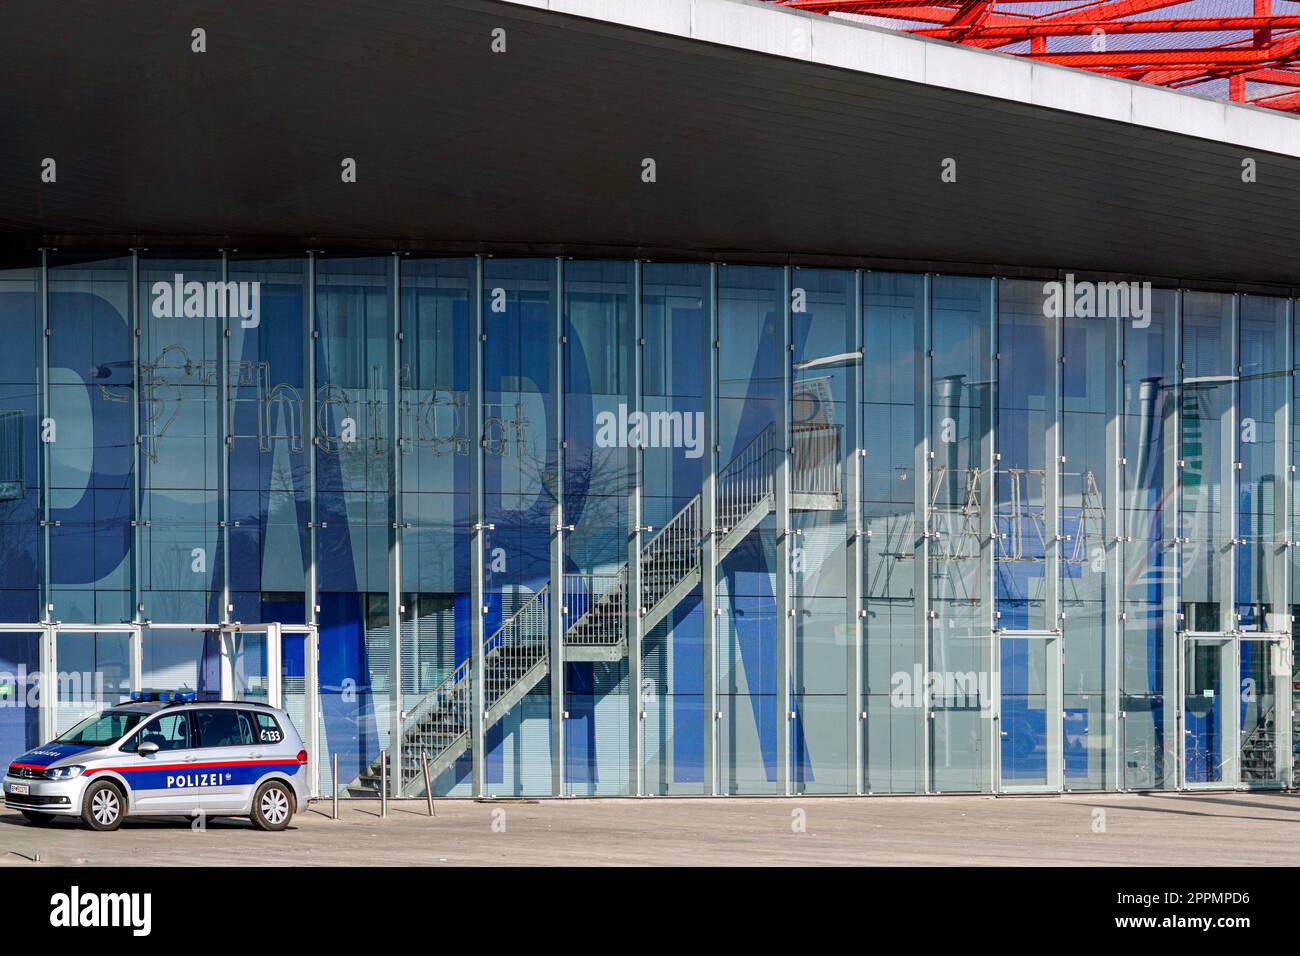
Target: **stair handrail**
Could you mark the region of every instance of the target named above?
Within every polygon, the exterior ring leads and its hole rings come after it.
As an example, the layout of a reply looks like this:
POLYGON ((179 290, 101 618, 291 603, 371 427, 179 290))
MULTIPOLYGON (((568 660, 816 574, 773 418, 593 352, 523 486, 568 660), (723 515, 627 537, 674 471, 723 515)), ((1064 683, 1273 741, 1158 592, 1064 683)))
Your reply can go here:
POLYGON ((584 623, 595 619, 603 609, 609 608, 613 609, 612 619, 616 621, 626 618, 627 612, 626 585, 628 568, 626 562, 616 572, 571 572, 564 575, 564 593, 563 606, 573 615, 576 602, 585 602, 585 606, 565 628, 565 643, 579 646, 615 646, 623 640, 621 626, 612 634, 601 633, 598 640, 579 635, 574 638, 569 636, 581 630, 584 623), (601 578, 613 579, 613 583, 596 594, 593 582, 601 578), (585 593, 578 587, 579 583, 586 583, 585 593))
MULTIPOLYGON (((467 659, 459 665, 432 690, 425 695, 408 713, 407 719, 403 721, 402 730, 403 734, 413 730, 441 696, 447 696, 457 683, 468 680, 471 660, 467 659)), ((484 660, 500 646, 500 636, 504 630, 529 610, 533 603, 544 600, 543 595, 549 588, 549 583, 534 593, 494 631, 492 635, 484 641, 484 660)))

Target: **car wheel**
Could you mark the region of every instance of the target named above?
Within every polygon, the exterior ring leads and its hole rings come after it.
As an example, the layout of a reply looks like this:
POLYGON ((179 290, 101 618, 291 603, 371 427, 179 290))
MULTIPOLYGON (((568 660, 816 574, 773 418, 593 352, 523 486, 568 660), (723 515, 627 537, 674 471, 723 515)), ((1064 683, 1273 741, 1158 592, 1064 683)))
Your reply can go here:
POLYGON ((40 826, 47 825, 55 819, 53 814, 38 811, 22 810, 21 812, 28 822, 40 826))
POLYGON ((101 781, 90 785, 83 798, 82 819, 92 829, 99 831, 112 831, 118 828, 126 814, 125 800, 120 790, 113 784, 107 781, 101 781))
POLYGON ((251 818, 257 828, 267 831, 281 831, 287 827, 292 815, 293 799, 288 787, 282 782, 274 780, 265 783, 257 790, 254 797, 251 818))

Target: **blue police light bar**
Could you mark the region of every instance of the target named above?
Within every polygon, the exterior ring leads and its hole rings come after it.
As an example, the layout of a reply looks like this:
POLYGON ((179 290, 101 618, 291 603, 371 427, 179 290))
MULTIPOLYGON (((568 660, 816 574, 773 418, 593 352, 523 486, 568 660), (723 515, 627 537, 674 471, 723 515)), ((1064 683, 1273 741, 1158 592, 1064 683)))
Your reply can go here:
POLYGON ((129 699, 135 702, 190 702, 199 699, 196 691, 181 691, 146 689, 130 692, 129 699))

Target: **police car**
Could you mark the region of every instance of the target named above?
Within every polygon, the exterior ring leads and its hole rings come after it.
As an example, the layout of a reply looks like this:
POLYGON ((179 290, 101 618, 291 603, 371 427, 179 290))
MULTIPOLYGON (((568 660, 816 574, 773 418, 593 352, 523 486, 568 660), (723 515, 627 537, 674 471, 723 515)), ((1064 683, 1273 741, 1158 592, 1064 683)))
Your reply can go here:
POLYGON ((44 825, 58 816, 80 817, 93 830, 114 831, 127 815, 248 816, 260 830, 284 830, 296 810, 307 802, 307 751, 285 711, 250 702, 201 702, 193 692, 146 691, 131 693, 130 700, 86 718, 52 742, 25 753, 10 763, 2 784, 6 807, 19 810, 33 824, 44 825))

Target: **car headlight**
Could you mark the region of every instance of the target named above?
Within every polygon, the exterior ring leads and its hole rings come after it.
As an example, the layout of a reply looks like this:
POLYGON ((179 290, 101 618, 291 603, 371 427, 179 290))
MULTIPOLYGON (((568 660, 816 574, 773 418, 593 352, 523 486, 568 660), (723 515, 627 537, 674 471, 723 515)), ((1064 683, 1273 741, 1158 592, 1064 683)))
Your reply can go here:
POLYGON ((85 767, 77 765, 47 769, 46 774, 48 779, 66 779, 78 776, 84 771, 85 767))

